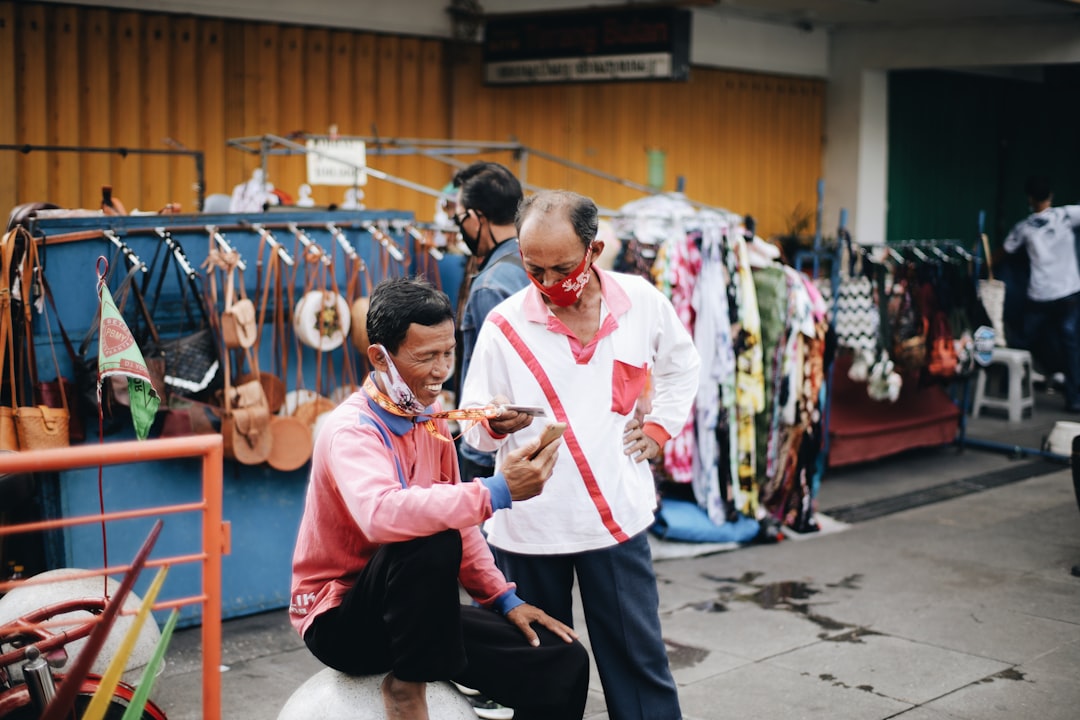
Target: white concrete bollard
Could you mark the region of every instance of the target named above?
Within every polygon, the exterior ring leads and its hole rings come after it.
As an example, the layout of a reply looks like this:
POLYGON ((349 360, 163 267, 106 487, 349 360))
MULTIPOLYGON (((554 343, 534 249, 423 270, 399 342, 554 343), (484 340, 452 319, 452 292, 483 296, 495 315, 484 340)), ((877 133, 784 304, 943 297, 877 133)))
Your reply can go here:
MULTIPOLYGON (((327 667, 312 676, 293 693, 278 715, 277 720, 385 720, 385 712, 380 686, 385 674, 358 676, 349 676, 327 667)), ((471 703, 448 682, 434 682, 427 685, 427 699, 430 718, 440 720, 476 720, 476 715, 471 703)))
MULTIPOLYGON (((0 625, 9 622, 41 608, 64 601, 84 598, 103 599, 105 586, 100 576, 63 580, 64 576, 81 571, 70 568, 62 568, 38 574, 33 578, 49 578, 56 581, 38 585, 25 585, 17 587, 0 598, 0 625)), ((133 613, 118 615, 90 671, 95 674, 102 675, 134 622, 134 615, 143 601, 132 591, 125 599, 123 609, 133 613)), ((138 682, 161 637, 159 628, 151 616, 143 625, 125 667, 122 680, 133 686, 138 682)), ((49 627, 49 632, 56 633, 80 625, 93 617, 89 612, 78 611, 57 616, 57 620, 70 621, 70 624, 49 627)), ((65 669, 70 669, 87 640, 86 638, 66 644, 68 658, 65 669)), ((120 583, 109 577, 108 586, 110 597, 119 589, 120 583)), ((16 677, 21 679, 21 669, 17 667, 13 670, 16 677)))

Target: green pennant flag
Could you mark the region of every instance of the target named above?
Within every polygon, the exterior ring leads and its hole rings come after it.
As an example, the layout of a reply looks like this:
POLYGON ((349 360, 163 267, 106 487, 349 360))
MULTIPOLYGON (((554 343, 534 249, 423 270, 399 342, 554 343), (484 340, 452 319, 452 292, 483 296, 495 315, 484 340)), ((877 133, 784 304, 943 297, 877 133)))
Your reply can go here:
POLYGON ((99 293, 101 306, 99 331, 98 378, 98 395, 100 404, 102 383, 112 375, 127 376, 131 413, 137 438, 144 441, 147 437, 161 401, 152 384, 148 369, 142 354, 114 301, 106 284, 101 281, 99 293))

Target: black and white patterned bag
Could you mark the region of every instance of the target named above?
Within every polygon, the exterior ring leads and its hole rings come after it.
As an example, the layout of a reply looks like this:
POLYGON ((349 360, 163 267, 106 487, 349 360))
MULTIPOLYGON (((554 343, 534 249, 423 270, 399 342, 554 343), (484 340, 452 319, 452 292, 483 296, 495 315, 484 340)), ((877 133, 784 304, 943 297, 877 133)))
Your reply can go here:
POLYGON ((844 233, 838 241, 846 244, 848 259, 847 275, 841 274, 838 284, 837 296, 834 303, 832 295, 832 284, 829 277, 820 278, 817 284, 826 302, 831 317, 835 314, 835 329, 838 345, 856 350, 874 351, 878 345, 879 339, 880 313, 875 297, 874 287, 870 277, 863 273, 860 250, 853 249, 849 234, 844 233))

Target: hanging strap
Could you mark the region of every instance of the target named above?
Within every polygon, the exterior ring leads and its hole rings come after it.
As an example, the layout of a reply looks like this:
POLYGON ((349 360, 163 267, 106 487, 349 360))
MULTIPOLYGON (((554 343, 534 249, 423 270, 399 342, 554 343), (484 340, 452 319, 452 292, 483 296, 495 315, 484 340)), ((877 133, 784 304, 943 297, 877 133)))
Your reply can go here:
MULTIPOLYGON (((26 255, 27 259, 25 266, 28 270, 27 275, 31 280, 29 284, 30 289, 39 284, 42 292, 49 301, 60 325, 60 317, 42 271, 37 246, 32 237, 27 234, 26 241, 28 243, 26 255)), ((61 397, 62 406, 65 411, 69 411, 69 407, 63 380, 57 359, 48 308, 42 308, 46 330, 49 341, 49 349, 56 375, 56 381, 61 397)), ((33 346, 32 328, 31 297, 24 298, 24 304, 27 308, 27 314, 31 319, 26 324, 26 343, 29 349, 33 346)), ((73 349, 66 333, 62 333, 64 342, 69 354, 74 362, 74 356, 73 349)), ((31 390, 35 392, 37 387, 36 366, 36 359, 34 361, 31 390)), ((27 292, 28 297, 33 293, 27 292)))
POLYGON ((5 234, 0 242, 0 368, 2 368, 5 354, 8 360, 9 396, 9 403, 13 413, 17 407, 17 386, 15 366, 15 354, 11 310, 11 291, 10 287, 11 267, 14 253, 15 231, 13 230, 5 234))
MULTIPOLYGON (((346 299, 351 312, 353 304, 363 297, 370 297, 372 289, 371 277, 366 263, 359 254, 354 254, 348 258, 349 278, 346 288, 346 299)), ((358 365, 361 369, 359 375, 367 376, 368 360, 365 353, 357 351, 358 365)), ((353 345, 350 341, 345 344, 344 352, 348 354, 354 351, 353 345)), ((351 381, 355 383, 355 376, 351 381)))
POLYGON ((988 237, 986 233, 981 233, 980 238, 984 251, 988 277, 989 280, 994 280, 994 277, 992 269, 992 262, 988 237))

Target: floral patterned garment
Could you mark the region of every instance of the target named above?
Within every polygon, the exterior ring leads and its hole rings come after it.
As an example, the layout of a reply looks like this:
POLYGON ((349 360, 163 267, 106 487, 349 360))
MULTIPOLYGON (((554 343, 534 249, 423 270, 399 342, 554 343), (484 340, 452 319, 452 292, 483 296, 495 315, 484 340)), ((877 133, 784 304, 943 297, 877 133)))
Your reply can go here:
POLYGON ((757 518, 759 509, 759 491, 756 475, 755 415, 765 409, 764 351, 762 347, 761 324, 755 287, 744 236, 735 232, 732 237, 735 264, 739 285, 739 331, 735 339, 736 362, 736 416, 738 471, 738 486, 734 497, 737 509, 748 517, 757 518))
MULTIPOLYGON (((657 277, 657 284, 670 299, 678 317, 689 332, 693 335, 695 325, 694 292, 698 283, 702 262, 702 257, 696 242, 684 235, 665 244, 665 262, 657 277)), ((672 481, 678 483, 689 483, 693 480, 694 433, 695 415, 692 410, 683 429, 664 446, 663 468, 672 481)))
POLYGON ((701 373, 695 405, 695 444, 693 460, 693 488, 695 499, 715 524, 723 524, 727 518, 725 483, 736 476, 737 469, 730 466, 731 452, 722 452, 720 444, 730 437, 726 423, 729 413, 723 412, 725 403, 729 409, 734 406, 735 355, 732 339, 727 290, 729 283, 724 257, 724 245, 728 228, 717 222, 705 224, 700 235, 701 267, 692 302, 695 310, 694 340, 702 360, 701 373))

